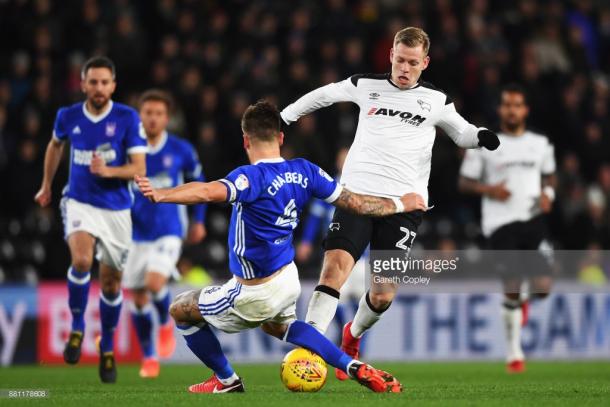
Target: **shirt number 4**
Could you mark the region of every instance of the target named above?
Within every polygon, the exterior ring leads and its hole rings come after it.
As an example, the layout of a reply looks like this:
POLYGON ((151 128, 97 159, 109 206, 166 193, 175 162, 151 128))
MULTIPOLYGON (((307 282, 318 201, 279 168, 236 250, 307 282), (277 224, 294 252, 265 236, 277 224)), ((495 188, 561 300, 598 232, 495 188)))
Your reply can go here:
POLYGON ((295 199, 291 199, 284 209, 283 215, 278 217, 275 223, 276 225, 285 227, 286 226, 291 226, 294 230, 297 226, 298 221, 297 219, 298 213, 296 204, 295 199))

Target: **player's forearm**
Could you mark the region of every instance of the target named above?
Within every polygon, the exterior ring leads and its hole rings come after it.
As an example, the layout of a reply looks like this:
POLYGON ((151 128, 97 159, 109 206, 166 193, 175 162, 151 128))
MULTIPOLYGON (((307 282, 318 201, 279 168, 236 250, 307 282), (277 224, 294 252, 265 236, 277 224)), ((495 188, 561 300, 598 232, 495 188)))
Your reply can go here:
MULTIPOLYGON (((189 207, 189 212, 192 219, 194 223, 199 223, 204 224, 207 211, 207 204, 203 203, 199 204, 196 204, 189 207)), ((205 183, 206 181, 204 174, 200 171, 197 176, 187 175, 185 177, 186 182, 189 183, 195 182, 198 183, 205 183)))
POLYGON ((210 194, 210 190, 207 183, 197 182, 192 182, 183 184, 174 188, 157 189, 158 197, 157 202, 162 203, 172 203, 189 205, 213 202, 220 202, 220 200, 216 199, 210 194))
POLYGON ((285 123, 289 124, 296 121, 303 116, 310 113, 339 101, 334 95, 333 88, 337 84, 330 84, 314 90, 306 94, 282 110, 280 114, 285 123))
POLYGON ((55 140, 51 140, 48 144, 45 154, 42 185, 46 187, 50 188, 58 168, 63 152, 64 144, 55 140))
POLYGON ((352 192, 344 188, 336 201, 332 202, 332 204, 340 208, 355 214, 377 217, 386 216, 393 214, 397 212, 397 207, 392 199, 358 194, 352 192))
POLYGON ((478 133, 480 129, 475 126, 469 123, 467 126, 459 131, 455 130, 447 134, 452 138, 452 139, 456 145, 462 148, 470 149, 479 147, 479 142, 478 133))

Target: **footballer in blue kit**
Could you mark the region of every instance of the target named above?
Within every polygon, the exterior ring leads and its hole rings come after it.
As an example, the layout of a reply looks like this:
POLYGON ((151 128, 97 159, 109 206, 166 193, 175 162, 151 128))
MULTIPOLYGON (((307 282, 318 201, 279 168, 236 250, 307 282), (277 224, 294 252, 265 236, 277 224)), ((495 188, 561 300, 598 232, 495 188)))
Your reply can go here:
MULTIPOLYGON (((192 244, 200 242, 206 234, 204 223, 206 204, 201 204, 189 206, 190 218, 186 206, 169 203, 157 205, 152 203, 141 194, 136 193, 131 214, 133 225, 133 242, 126 262, 122 285, 132 292, 132 321, 137 333, 143 358, 139 373, 142 378, 156 378, 160 371, 159 358, 167 358, 173 354, 176 344, 173 321, 169 317, 170 294, 166 284, 175 270, 181 251, 183 238, 192 244), (156 346, 153 338, 153 307, 157 313, 159 324, 156 346)), ((166 132, 172 105, 171 97, 165 92, 153 89, 143 93, 139 102, 140 117, 149 147, 146 159, 147 176, 155 187, 174 187, 188 181, 205 181, 201 166, 195 149, 189 142, 166 132)))
POLYGON ((260 327, 267 333, 280 339, 315 352, 330 364, 344 371, 354 380, 376 392, 400 392, 402 385, 391 375, 354 359, 340 350, 312 326, 296 319, 296 302, 300 294, 300 286, 297 269, 294 263, 293 230, 297 227, 300 213, 311 197, 322 199, 348 211, 371 216, 385 216, 399 212, 426 209, 422 197, 414 193, 404 195, 400 198, 385 198, 356 194, 342 187, 319 167, 304 159, 285 160, 279 155, 284 136, 280 129, 280 117, 277 107, 262 101, 248 107, 242 117, 243 143, 251 165, 239 167, 223 179, 207 183, 194 182, 173 188, 159 189, 153 187, 148 178, 135 177, 140 190, 151 202, 191 204, 206 202, 230 202, 233 206, 229 232, 230 268, 233 278, 223 285, 185 292, 177 296, 170 307, 170 312, 191 351, 215 373, 211 378, 201 383, 190 386, 188 391, 196 393, 223 393, 244 391, 243 383, 226 358, 211 326, 229 333, 260 327))
POLYGON ((145 136, 140 130, 140 122, 137 112, 129 107, 112 101, 111 97, 116 87, 114 63, 106 57, 93 57, 83 65, 81 87, 87 101, 59 109, 56 117, 52 139, 48 145, 45 156, 43 180, 35 199, 43 207, 50 203, 52 182, 60 162, 66 141, 70 142, 70 173, 61 204, 65 235, 71 253, 71 264, 67 275, 68 281, 69 305, 72 317, 71 331, 64 350, 64 360, 71 365, 79 362, 85 329, 85 317, 94 251, 100 263, 99 273, 101 286, 100 303, 101 333, 98 344, 100 355, 99 373, 102 382, 111 383, 116 382, 116 369, 113 348, 113 336, 119 317, 122 301, 120 286, 121 276, 131 241, 131 226, 130 209, 132 205, 132 196, 127 183, 136 175, 144 175, 146 171, 145 154, 147 149, 145 136))

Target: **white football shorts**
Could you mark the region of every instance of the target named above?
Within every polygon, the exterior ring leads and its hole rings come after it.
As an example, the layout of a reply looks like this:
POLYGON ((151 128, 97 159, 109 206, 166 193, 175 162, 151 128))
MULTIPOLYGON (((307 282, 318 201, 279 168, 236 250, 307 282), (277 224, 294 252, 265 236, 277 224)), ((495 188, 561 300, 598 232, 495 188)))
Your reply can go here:
POLYGON ((199 301, 199 309, 203 317, 209 324, 222 331, 229 333, 234 333, 257 327, 266 322, 274 322, 280 324, 288 324, 296 320, 296 303, 301 291, 297 268, 294 263, 290 263, 273 279, 262 284, 253 286, 247 286, 240 283, 234 277, 222 286, 209 286, 201 290, 199 301))
POLYGON ((79 231, 87 232, 96 238, 96 258, 101 262, 123 272, 132 236, 132 223, 129 209, 121 210, 112 210, 100 208, 65 197, 60 204, 64 226, 64 234, 66 241, 72 233, 79 231))
POLYGON ((123 276, 123 287, 130 289, 145 288, 145 277, 147 272, 155 272, 160 274, 169 279, 172 274, 176 272, 176 264, 180 257, 182 245, 182 239, 176 236, 168 235, 160 238, 154 241, 146 242, 133 242, 128 255, 123 276))

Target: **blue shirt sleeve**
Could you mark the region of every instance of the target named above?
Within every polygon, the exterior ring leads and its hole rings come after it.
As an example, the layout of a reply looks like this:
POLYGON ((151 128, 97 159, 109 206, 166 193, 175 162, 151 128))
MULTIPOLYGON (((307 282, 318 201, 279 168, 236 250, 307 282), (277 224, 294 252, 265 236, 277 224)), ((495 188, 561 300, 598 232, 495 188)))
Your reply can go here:
POLYGON ((60 108, 57 113, 56 118, 54 124, 53 133, 53 137, 61 141, 65 141, 68 137, 68 130, 65 121, 65 114, 66 108, 60 108))
POLYGON ((313 196, 328 203, 334 202, 339 196, 343 188, 331 176, 318 166, 312 163, 307 161, 310 167, 311 173, 309 188, 313 196))
POLYGON ((261 177, 257 172, 257 168, 253 165, 247 165, 239 167, 228 174, 225 178, 218 180, 224 184, 227 188, 227 201, 231 203, 236 202, 243 202, 245 203, 252 202, 258 198, 263 189, 259 181, 261 177))
POLYGON ((128 154, 146 153, 148 149, 147 146, 146 135, 137 113, 135 110, 131 109, 129 113, 130 117, 127 126, 127 132, 125 140, 125 145, 128 154))
MULTIPOLYGON (((194 181, 201 182, 205 182, 205 177, 197 153, 191 143, 185 142, 186 147, 184 150, 184 156, 183 160, 184 166, 183 170, 186 182, 190 182, 194 181)), ((189 205, 189 211, 194 222, 199 223, 204 223, 207 210, 207 204, 189 205)))

